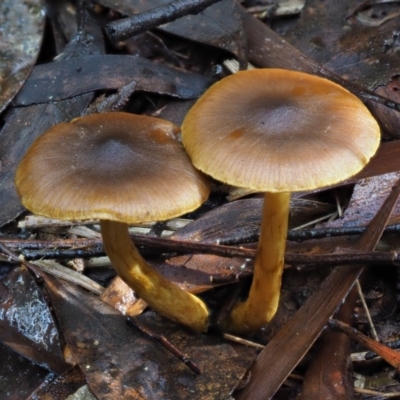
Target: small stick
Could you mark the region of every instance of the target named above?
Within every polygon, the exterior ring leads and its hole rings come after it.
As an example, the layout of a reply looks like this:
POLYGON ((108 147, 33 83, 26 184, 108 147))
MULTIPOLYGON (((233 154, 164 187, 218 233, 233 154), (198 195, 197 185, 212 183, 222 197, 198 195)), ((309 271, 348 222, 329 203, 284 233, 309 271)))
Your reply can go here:
POLYGON ((337 209, 338 218, 341 218, 343 214, 343 210, 341 206, 339 197, 337 193, 335 193, 335 198, 337 209))
MULTIPOLYGON (((394 341, 385 343, 385 345, 392 349, 400 349, 400 340, 398 340, 394 341)), ((364 357, 367 361, 377 357, 378 356, 375 352, 369 351, 367 353, 366 351, 364 357)))
POLYGON ((383 393, 378 391, 362 388, 354 388, 354 391, 357 393, 364 394, 370 396, 374 396, 377 398, 384 399, 389 398, 387 399, 394 398, 399 398, 400 396, 400 392, 383 393))
MULTIPOLYGON (((366 226, 353 226, 351 227, 329 228, 321 228, 298 230, 290 230, 288 233, 288 240, 293 241, 300 242, 312 239, 317 239, 329 237, 360 235, 365 232, 366 226)), ((259 238, 259 234, 255 232, 256 233, 241 236, 235 239, 227 238, 220 241, 220 244, 226 245, 230 245, 253 242, 257 242, 259 238)), ((394 224, 386 227, 384 233, 400 233, 400 224, 394 224)))
MULTIPOLYGON (((130 236, 138 246, 156 247, 171 252, 184 252, 212 254, 230 257, 254 258, 256 250, 243 248, 217 245, 192 241, 187 241, 173 240, 165 238, 134 234, 130 236)), ((102 255, 104 252, 101 239, 69 239, 50 241, 36 241, 9 239, 0 239, 0 243, 4 243, 11 247, 21 249, 25 248, 36 249, 42 249, 49 248, 44 255, 39 253, 35 257, 48 256, 51 249, 55 249, 51 258, 56 258, 65 257, 66 253, 61 253, 61 248, 74 247, 74 254, 70 254, 71 257, 85 257, 85 251, 89 252, 89 256, 102 255), (87 251, 87 246, 96 246, 96 249, 87 251)), ((26 258, 32 258, 34 253, 29 254, 28 252, 21 250, 26 258)))
POLYGON ((185 16, 189 14, 197 14, 212 5, 220 1, 221 0, 176 0, 166 4, 135 15, 129 18, 126 18, 112 22, 106 25, 105 29, 106 33, 112 42, 115 43, 128 39, 136 34, 140 33, 185 16))
MULTIPOLYGON (((364 226, 353 226, 349 227, 329 228, 319 228, 296 230, 290 230, 288 233, 288 240, 301 242, 306 240, 340 236, 360 235, 365 231, 366 227, 364 226)), ((24 220, 19 222, 18 227, 22 229, 30 229, 51 226, 64 226, 92 224, 98 223, 98 220, 86 221, 77 223, 72 221, 61 221, 34 216, 29 216, 24 220)), ((256 232, 248 234, 242 234, 236 238, 228 237, 219 240, 219 244, 224 245, 232 245, 259 241, 259 232, 256 232)), ((190 220, 176 218, 167 222, 167 228, 174 231, 188 224, 190 220)), ((400 233, 400 224, 393 224, 386 227, 384 233, 400 233)), ((139 226, 151 227, 152 225, 146 224, 142 224, 139 226)))
POLYGON ((250 347, 252 347, 260 350, 264 349, 265 346, 255 342, 244 339, 240 337, 235 336, 230 334, 224 333, 223 336, 224 339, 250 347))
POLYGON ((328 326, 332 329, 347 334, 351 339, 356 341, 373 351, 383 358, 387 362, 398 370, 400 370, 400 354, 394 350, 368 337, 356 329, 347 324, 337 320, 331 319, 328 322, 328 326))
POLYGON ((293 231, 297 231, 304 228, 318 223, 324 221, 328 219, 330 220, 331 218, 335 218, 339 215, 338 214, 336 210, 335 212, 328 214, 313 220, 306 223, 302 225, 296 227, 291 230, 293 231))
POLYGON ((137 86, 138 82, 134 80, 132 80, 118 89, 117 93, 112 94, 107 97, 101 97, 95 102, 90 105, 82 115, 87 115, 107 112, 118 111, 122 109, 128 101, 130 96, 133 94, 137 86))
POLYGON ((379 338, 370 314, 368 306, 367 306, 359 280, 358 278, 356 281, 356 286, 361 302, 366 313, 367 318, 370 326, 370 331, 372 338, 378 342, 380 342, 379 338))
POLYGON ((157 334, 152 331, 141 323, 135 318, 127 317, 126 322, 130 325, 135 327, 146 336, 150 338, 161 345, 170 352, 182 362, 190 369, 195 373, 199 375, 202 373, 199 367, 187 357, 177 348, 162 335, 157 334))
MULTIPOLYGON (((100 239, 69 239, 50 241, 22 240, 18 239, 0 239, 0 242, 8 247, 20 250, 26 259, 43 258, 74 258, 79 257, 86 258, 105 254, 100 239), (36 249, 41 249, 44 251, 36 251, 36 249), (87 249, 91 246, 96 247, 87 249)), ((400 256, 396 251, 378 252, 364 252, 351 249, 342 249, 342 253, 333 253, 313 255, 307 255, 291 253, 286 253, 285 258, 286 265, 298 265, 310 267, 323 266, 336 266, 347 264, 363 264, 400 265, 400 256)), ((137 245, 160 249, 171 252, 218 255, 224 257, 236 257, 250 259, 255 257, 256 250, 247 248, 204 243, 191 241, 184 241, 155 237, 149 237, 142 235, 131 235, 137 245)))

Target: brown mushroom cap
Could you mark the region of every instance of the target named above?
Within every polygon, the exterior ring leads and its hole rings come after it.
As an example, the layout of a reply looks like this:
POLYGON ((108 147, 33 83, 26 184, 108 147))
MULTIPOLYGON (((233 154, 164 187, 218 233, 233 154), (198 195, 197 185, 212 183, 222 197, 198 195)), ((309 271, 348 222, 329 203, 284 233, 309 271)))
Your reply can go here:
POLYGON ((376 152, 380 141, 380 132, 378 124, 361 101, 345 89, 329 80, 299 72, 277 69, 257 69, 236 73, 214 84, 196 103, 187 115, 182 126, 183 143, 195 166, 216 179, 229 184, 261 191, 276 192, 309 190, 339 182, 359 172, 376 152))
POLYGON ((195 170, 179 142, 173 138, 180 129, 172 123, 161 119, 119 112, 86 116, 76 119, 69 123, 62 123, 51 128, 35 141, 19 165, 16 175, 16 184, 17 190, 25 207, 37 214, 60 219, 72 219, 76 220, 98 218, 130 223, 169 219, 195 209, 207 198, 210 188, 202 174, 195 170))

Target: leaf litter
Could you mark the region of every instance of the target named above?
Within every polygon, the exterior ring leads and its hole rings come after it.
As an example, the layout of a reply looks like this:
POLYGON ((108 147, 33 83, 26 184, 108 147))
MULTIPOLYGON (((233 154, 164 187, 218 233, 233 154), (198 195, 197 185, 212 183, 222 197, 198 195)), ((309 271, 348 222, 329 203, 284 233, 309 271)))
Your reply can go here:
MULTIPOLYGON (((2 141, 1 204, 0 221, 5 235, 17 238, 14 220, 23 210, 17 199, 13 186, 13 173, 20 158, 34 138, 54 124, 82 114, 98 95, 105 98, 128 82, 136 81, 122 102, 114 101, 112 107, 124 107, 133 112, 173 116, 175 122, 180 123, 192 102, 213 81, 224 75, 220 62, 233 54, 245 65, 245 39, 248 39, 249 60, 259 66, 306 70, 339 81, 366 100, 377 118, 381 120, 386 141, 368 167, 345 185, 322 192, 299 194, 292 202, 292 228, 335 209, 336 198, 341 198, 345 209, 343 218, 319 225, 319 229, 342 228, 349 224, 369 227, 377 217, 376 232, 383 232, 389 212, 384 203, 397 177, 399 153, 396 128, 397 112, 395 103, 373 96, 374 92, 396 101, 398 65, 396 26, 399 15, 397 2, 343 2, 333 5, 311 1, 301 8, 295 3, 296 16, 283 19, 271 8, 259 16, 265 19, 265 24, 228 1, 221 1, 197 16, 188 16, 118 44, 105 56, 99 26, 116 18, 119 13, 130 15, 166 2, 120 2, 116 5, 102 1, 93 10, 94 19, 80 9, 75 10, 81 25, 69 45, 76 58, 53 60, 45 52, 19 95, 2 91, 5 105, 14 100, 3 113, 2 141), (55 89, 35 91, 35 85, 43 86, 50 79, 58 79, 55 89), (96 62, 106 65, 111 59, 109 72, 94 76, 96 62), (83 85, 79 84, 79 73, 86 71, 86 65, 92 65, 83 85), (140 58, 132 54, 138 50, 148 56, 140 67, 140 58), (155 53, 144 46, 145 42, 154 44, 155 53), (132 70, 122 63, 122 59, 132 63, 132 70), (146 68, 152 69, 151 75, 144 72, 146 68)), ((286 386, 280 386, 300 361, 297 373, 305 373, 303 357, 350 289, 362 268, 344 268, 328 271, 286 270, 280 310, 272 324, 252 338, 267 346, 256 360, 254 350, 229 343, 214 334, 196 336, 146 310, 138 320, 164 335, 194 362, 199 364, 202 374, 200 378, 161 347, 126 325, 124 317, 97 298, 75 287, 50 277, 43 278, 51 297, 40 301, 45 310, 50 299, 61 334, 72 356, 68 360, 72 367, 67 371, 57 370, 60 377, 42 380, 48 374, 40 367, 23 365, 17 355, 12 377, 18 377, 22 368, 32 379, 19 391, 7 380, 2 388, 20 398, 43 398, 50 393, 70 394, 86 381, 97 398, 218 398, 270 396, 286 398, 300 392, 301 386, 290 381, 286 386), (250 373, 239 383, 248 368, 250 373), (328 300, 324 289, 333 296, 328 300), (234 387, 242 389, 232 395, 234 387), (299 337, 289 337, 295 331, 299 337)), ((207 243, 236 243, 251 247, 259 230, 260 199, 250 198, 227 203, 225 199, 231 190, 215 183, 213 195, 207 204, 190 216, 194 221, 172 236, 173 240, 189 239, 207 243)), ((251 273, 251 264, 243 258, 231 259, 204 254, 177 255, 164 250, 144 254, 170 277, 196 292, 219 286, 203 297, 218 309, 229 291, 237 286, 237 277, 251 273)), ((23 330, 16 332, 10 321, 4 320, 2 341, 30 360, 42 365, 42 358, 55 361, 47 352, 35 353, 39 346, 23 330), (9 341, 10 334, 15 333, 15 344, 9 341)), ((356 250, 355 239, 345 236, 289 243, 289 248, 303 254, 324 254, 328 252, 356 250)), ((51 25, 59 53, 63 53, 61 37, 71 37, 70 28, 56 24, 53 11, 51 25)), ((378 328, 385 341, 394 340, 396 320, 381 326, 378 319, 378 328)), ((38 238, 48 237, 51 241, 66 233, 61 228, 50 233, 37 229, 38 238)), ((386 249, 396 249, 395 238, 386 235, 380 243, 386 249)), ((379 238, 367 232, 367 246, 374 247, 379 238)), ((28 302, 20 293, 12 292, 11 299, 28 302)), ((2 284, 12 276, 6 267, 2 284)), ((396 207, 389 223, 398 222, 396 207)), ((323 383, 308 398, 325 390, 323 383)), ((340 374, 348 379, 348 370, 341 369, 340 374)), ((20 85, 27 79, 27 73, 19 79, 20 85)), ((252 10, 251 0, 244 5, 252 10)), ((352 392, 352 382, 345 390, 352 392)), ((340 350, 344 359, 349 354, 340 350)), ((67 9, 60 5, 59 13, 67 9)), ((34 56, 29 63, 33 69, 34 56)))

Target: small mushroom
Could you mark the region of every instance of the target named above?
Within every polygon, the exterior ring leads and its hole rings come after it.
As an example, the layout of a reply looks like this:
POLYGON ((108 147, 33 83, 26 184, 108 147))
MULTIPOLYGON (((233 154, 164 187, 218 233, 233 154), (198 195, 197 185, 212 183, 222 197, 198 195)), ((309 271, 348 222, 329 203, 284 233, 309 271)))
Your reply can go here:
POLYGON ((361 101, 342 87, 326 79, 299 72, 276 69, 257 69, 237 73, 223 79, 212 86, 195 104, 186 117, 182 126, 182 138, 184 146, 196 167, 219 181, 232 185, 265 192, 265 197, 261 229, 252 285, 247 300, 235 306, 227 322, 228 329, 236 332, 245 333, 253 332, 268 323, 276 313, 279 301, 288 223, 290 192, 311 190, 337 183, 359 172, 376 152, 380 141, 380 132, 378 124, 361 101))
POLYGON ((171 122, 151 117, 115 112, 87 116, 75 119, 69 123, 62 123, 52 127, 36 140, 25 155, 18 168, 15 181, 18 193, 24 206, 34 213, 52 218, 73 220, 100 219, 101 231, 105 250, 118 274, 137 294, 159 313, 196 331, 206 331, 208 322, 208 310, 201 300, 168 281, 147 264, 131 241, 128 231, 128 224, 170 219, 198 208, 209 195, 210 187, 205 177, 192 166, 190 160, 175 136, 180 129, 171 122))

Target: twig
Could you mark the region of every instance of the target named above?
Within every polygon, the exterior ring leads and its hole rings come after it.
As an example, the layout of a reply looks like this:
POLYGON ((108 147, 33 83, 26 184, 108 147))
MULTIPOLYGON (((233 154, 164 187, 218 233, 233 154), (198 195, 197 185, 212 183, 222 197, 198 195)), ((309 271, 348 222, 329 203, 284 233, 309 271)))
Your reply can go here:
POLYGON ((132 80, 118 89, 117 93, 112 94, 107 97, 104 96, 100 97, 93 103, 88 107, 82 115, 87 115, 114 111, 121 110, 125 105, 128 102, 129 98, 134 92, 137 86, 138 82, 134 80, 132 80))
POLYGON ((341 204, 340 205, 340 200, 338 195, 336 191, 335 196, 335 198, 337 210, 337 214, 338 218, 341 218, 343 214, 343 210, 341 204))
MULTIPOLYGON (((392 349, 400 349, 400 340, 390 342, 384 344, 392 349)), ((378 356, 375 352, 369 351, 365 353, 364 357, 367 361, 377 357, 378 356)))
MULTIPOLYGON (((352 235, 360 235, 365 232, 366 227, 362 226, 355 226, 351 227, 331 228, 313 229, 297 231, 290 230, 288 236, 288 240, 301 242, 306 240, 313 239, 317 239, 325 237, 349 236, 352 235)), ((396 224, 394 225, 390 225, 386 227, 384 233, 400 233, 400 224, 396 224)))
POLYGON ((126 321, 129 325, 133 326, 145 335, 155 341, 161 345, 170 352, 181 361, 190 369, 195 373, 199 375, 202 373, 199 367, 187 357, 177 348, 162 335, 157 334, 153 332, 148 328, 141 323, 136 319, 128 317, 126 321))
POLYGON ((106 25, 105 30, 111 41, 115 43, 130 38, 136 34, 140 33, 185 16, 189 14, 197 14, 212 5, 220 1, 221 0, 176 0, 166 4, 149 10, 131 17, 112 22, 106 25))
MULTIPOLYGON (((50 241, 19 240, 17 239, 0 239, 0 243, 3 243, 12 248, 19 248, 26 258, 39 257, 47 256, 51 253, 51 258, 58 258, 66 256, 67 252, 60 249, 65 249, 76 252, 70 256, 79 257, 84 257, 87 251, 88 256, 102 255, 104 252, 101 239, 69 239, 50 241), (46 253, 29 253, 27 249, 32 250, 46 249, 46 253), (87 250, 93 245, 94 249, 87 250)), ((157 237, 153 237, 137 234, 131 235, 136 245, 162 249, 162 250, 172 252, 184 252, 212 254, 230 257, 255 258, 255 250, 243 248, 213 244, 202 243, 193 241, 183 241, 157 237)))
MULTIPOLYGON (((1 243, 12 249, 18 249, 26 259, 49 258, 73 258, 80 257, 85 258, 104 255, 101 239, 69 239, 50 241, 24 240, 18 239, 0 239, 1 243)), ((394 251, 382 252, 367 252, 351 249, 342 249, 342 253, 335 253, 312 255, 285 253, 285 263, 293 266, 312 267, 331 266, 349 264, 363 264, 400 265, 400 254, 394 251)), ((224 257, 236 257, 250 259, 255 258, 256 250, 247 248, 204 243, 191 241, 184 241, 140 235, 130 235, 137 245, 160 249, 162 251, 183 253, 206 254, 218 255, 224 257)))
POLYGON ((400 354, 394 350, 368 337, 356 329, 347 324, 337 320, 331 319, 328 322, 328 326, 332 329, 342 332, 346 334, 352 339, 363 345, 376 353, 380 356, 387 362, 398 370, 400 369, 400 354))
POLYGON ((292 229, 292 231, 297 231, 306 227, 317 224, 318 223, 332 218, 336 218, 338 215, 337 211, 334 212, 329 214, 328 214, 313 220, 305 223, 305 224, 298 226, 292 229))
MULTIPOLYGON (((290 230, 288 233, 288 240, 300 242, 311 239, 317 239, 327 237, 331 237, 355 235, 361 235, 365 230, 366 226, 353 226, 349 227, 329 228, 319 228, 296 230, 290 230)), ((63 221, 34 216, 29 216, 17 224, 20 229, 36 229, 51 226, 80 226, 88 224, 92 225, 98 223, 98 220, 78 222, 68 221, 63 221)), ((251 234, 241 235, 233 239, 229 237, 220 240, 218 244, 225 245, 232 245, 253 242, 258 242, 259 238, 258 231, 251 234)), ((166 228, 172 231, 179 229, 191 222, 191 220, 176 218, 167 222, 166 228)), ((400 233, 400 224, 393 224, 386 227, 384 233, 400 233)), ((153 224, 141 224, 140 227, 151 228, 153 224)), ((138 232, 130 232, 133 234, 138 232)))
POLYGON ((362 304, 366 314, 370 327, 370 331, 372 338, 378 342, 380 341, 378 336, 373 322, 367 305, 362 290, 359 280, 360 279, 357 279, 356 284, 357 291, 362 304))
MULTIPOLYGON (((22 220, 18 222, 18 228, 22 230, 30 230, 43 228, 47 227, 51 227, 55 228, 60 227, 78 227, 89 225, 93 225, 98 226, 98 230, 100 230, 99 221, 98 219, 92 220, 77 221, 69 220, 60 220, 52 218, 47 218, 42 216, 34 215, 28 215, 22 220)), ((174 218, 169 220, 165 224, 167 229, 171 231, 175 231, 182 228, 192 221, 191 219, 183 218, 174 218)), ((146 230, 149 231, 156 222, 146 222, 138 225, 134 225, 129 228, 130 231, 136 228, 150 228, 146 230)), ((163 235, 166 234, 164 230, 163 235)))
POLYGON ((374 396, 377 398, 383 399, 390 398, 400 398, 400 392, 384 393, 378 391, 362 388, 354 388, 354 391, 357 393, 364 394, 370 396, 374 396))
MULTIPOLYGON (((293 241, 300 242, 313 239, 317 239, 329 237, 360 235, 365 232, 366 226, 352 226, 350 227, 328 228, 303 229, 301 230, 290 230, 287 237, 289 241, 293 241)), ((227 245, 232 245, 253 242, 258 242, 259 237, 258 233, 247 235, 243 235, 233 240, 229 238, 220 241, 220 244, 227 245)), ((386 226, 384 233, 400 233, 400 224, 386 226)))
POLYGON ((251 347, 262 350, 265 346, 255 342, 244 339, 240 337, 235 336, 230 334, 224 333, 223 336, 224 339, 237 343, 250 347, 251 347))

